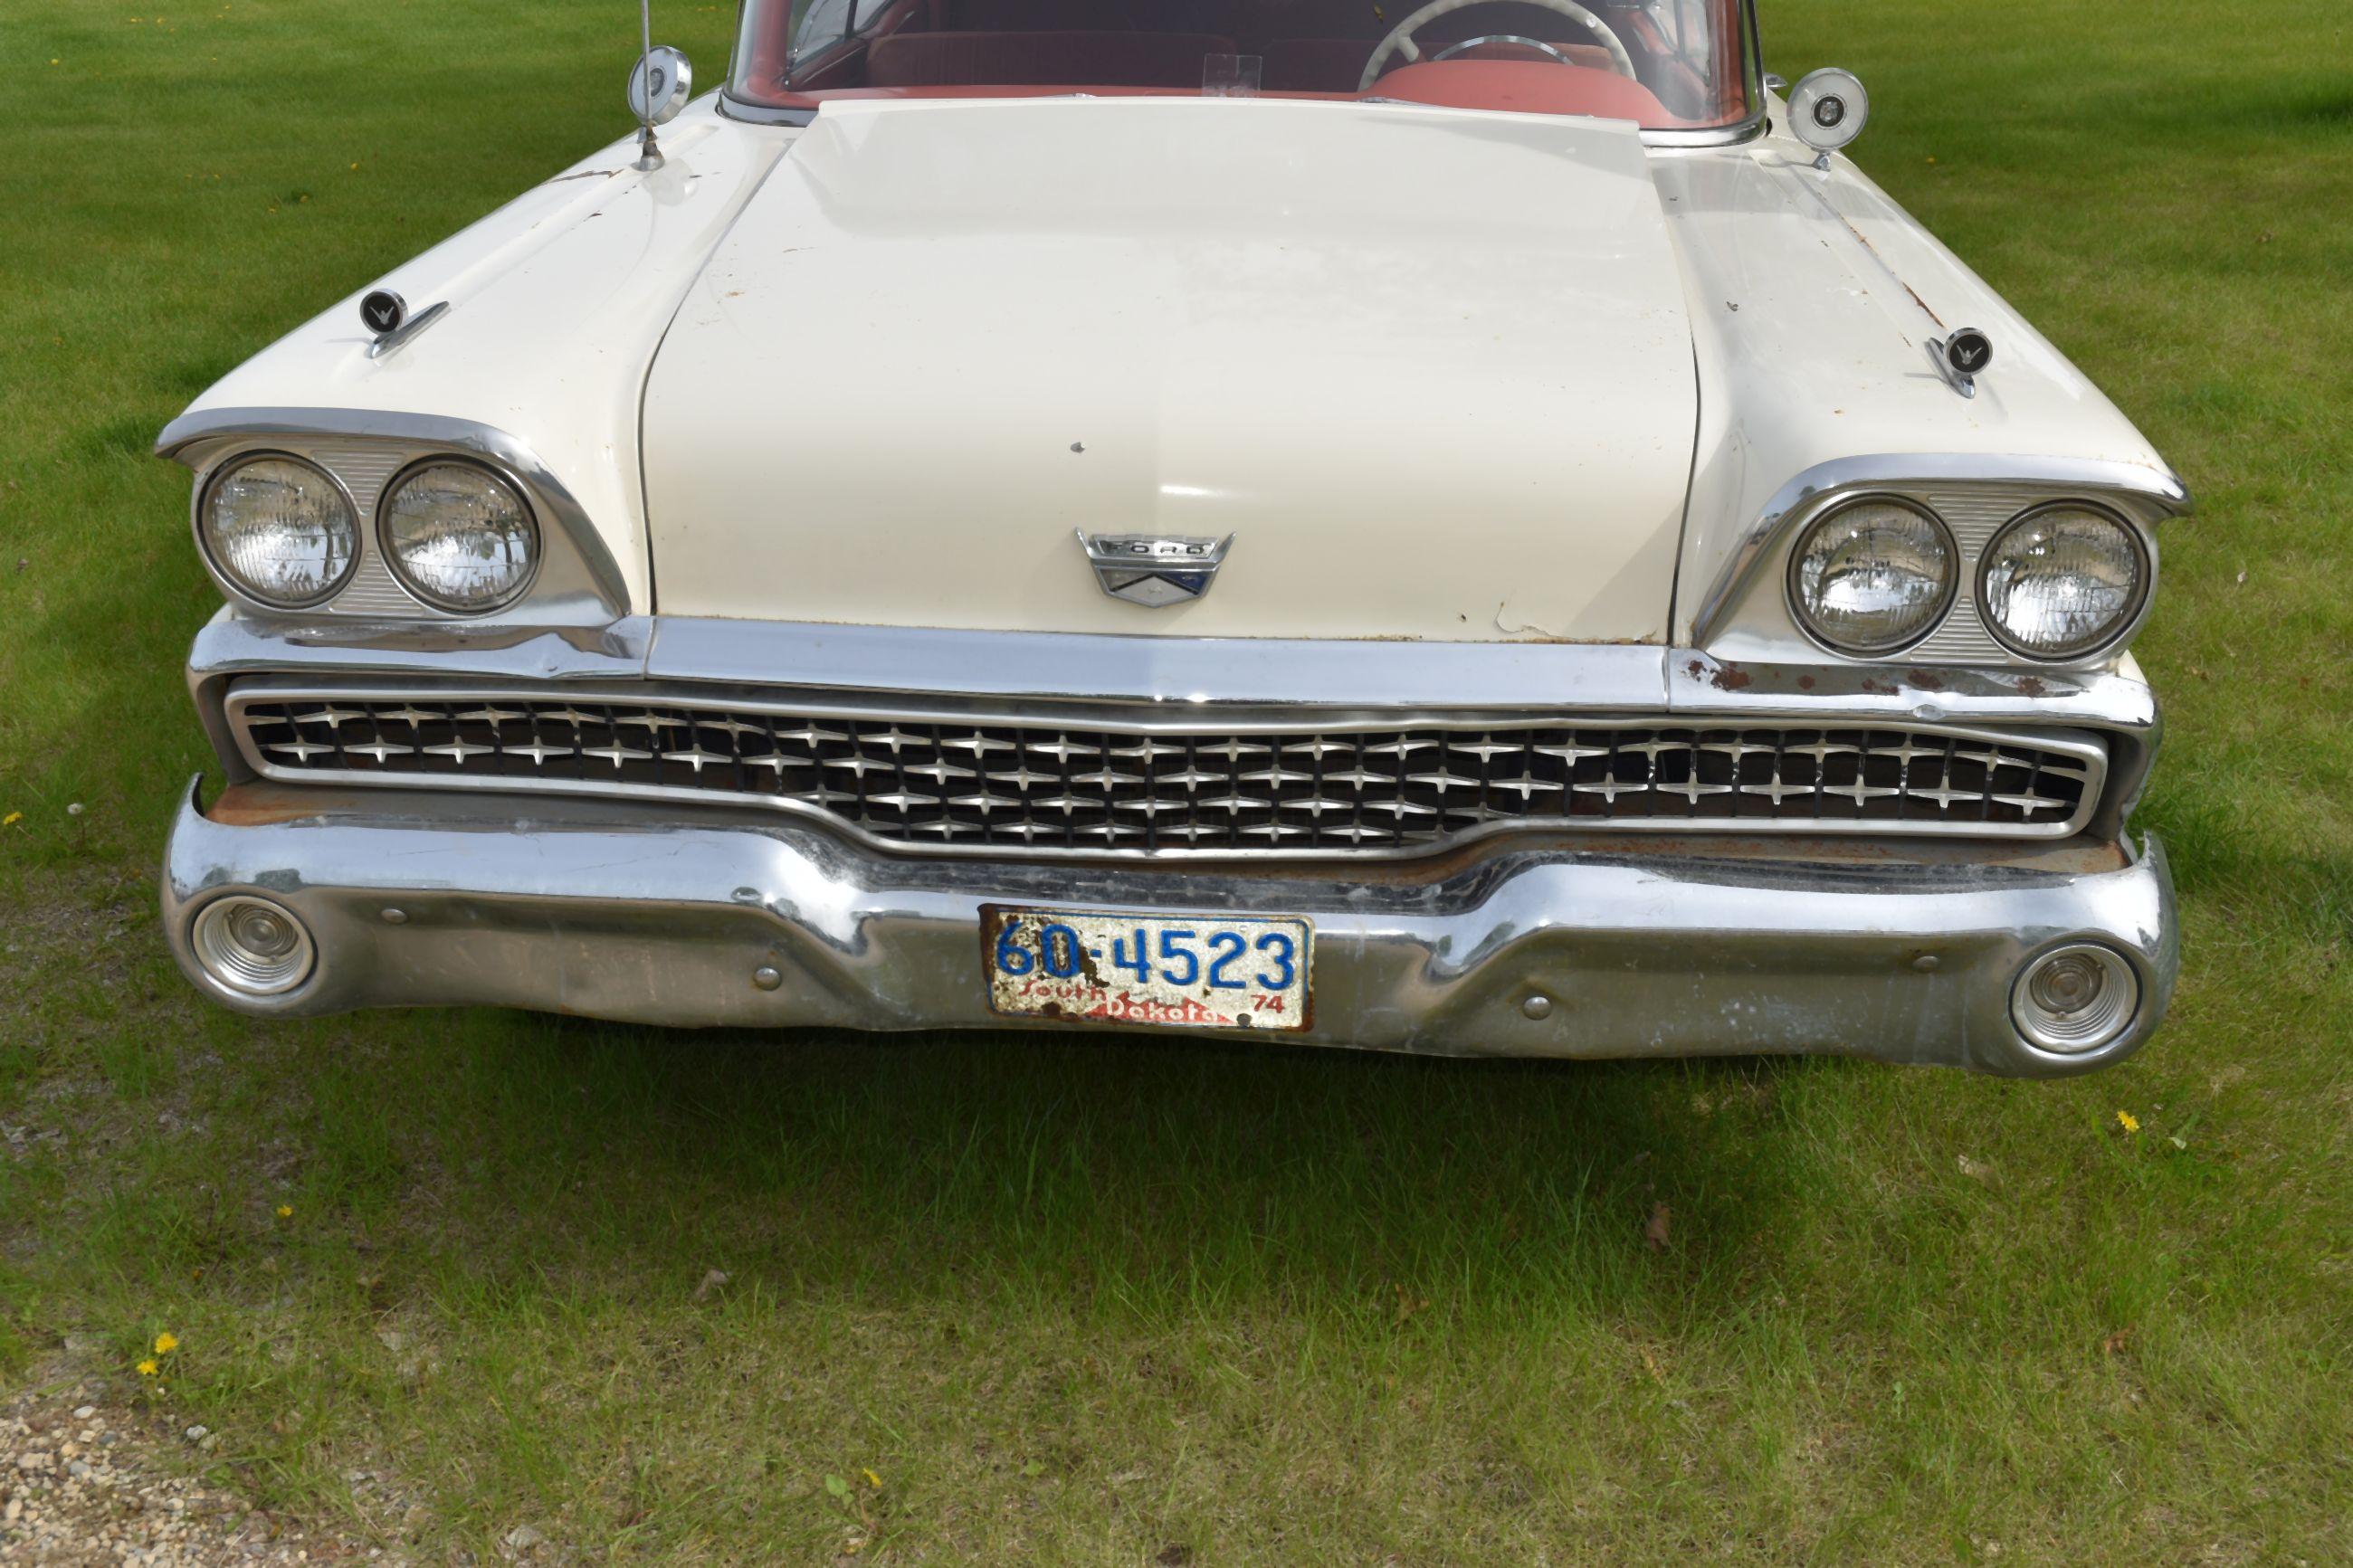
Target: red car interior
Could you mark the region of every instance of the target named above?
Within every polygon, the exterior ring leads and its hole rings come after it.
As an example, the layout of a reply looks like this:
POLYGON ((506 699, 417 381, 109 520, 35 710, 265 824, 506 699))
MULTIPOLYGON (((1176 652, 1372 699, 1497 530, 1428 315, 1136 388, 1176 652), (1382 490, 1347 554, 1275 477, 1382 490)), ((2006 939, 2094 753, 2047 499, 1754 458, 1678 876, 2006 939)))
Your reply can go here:
POLYGON ((1484 44, 1448 61, 1408 65, 1401 55, 1368 93, 1358 86, 1371 54, 1394 23, 1416 8, 1403 0, 863 0, 853 37, 804 49, 804 59, 792 68, 786 6, 771 8, 775 22, 752 37, 736 90, 782 107, 813 107, 828 97, 1008 96, 1015 89, 1044 93, 1113 89, 1200 93, 1210 56, 1256 57, 1261 92, 1271 96, 1392 98, 1465 108, 1597 115, 1667 127, 1733 123, 1746 115, 1736 26, 1719 26, 1707 76, 1679 57, 1649 13, 1591 1, 1634 59, 1639 83, 1616 73, 1602 41, 1576 20, 1545 6, 1497 0, 1440 16, 1416 35, 1426 55, 1471 38, 1509 35, 1545 41, 1571 62, 1565 66, 1520 44, 1484 44))
POLYGON ((997 83, 1073 83, 1164 88, 1187 77, 1198 89, 1206 56, 1238 52, 1232 38, 1197 34, 1097 31, 899 32, 877 38, 865 51, 865 82, 871 87, 956 86, 997 83))

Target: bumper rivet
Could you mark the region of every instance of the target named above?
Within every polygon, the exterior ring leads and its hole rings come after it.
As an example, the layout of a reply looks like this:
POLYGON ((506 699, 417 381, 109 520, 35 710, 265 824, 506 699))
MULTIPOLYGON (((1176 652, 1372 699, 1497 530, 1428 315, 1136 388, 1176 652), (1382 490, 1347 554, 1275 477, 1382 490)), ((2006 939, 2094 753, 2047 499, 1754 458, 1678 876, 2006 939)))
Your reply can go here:
POLYGON ((765 991, 775 991, 780 987, 783 978, 779 970, 773 966, 764 965, 754 970, 752 982, 759 989, 765 991))
POLYGON ((1540 1021, 1548 1017, 1552 1012, 1554 1004, 1550 998, 1542 994, 1532 994, 1522 1003, 1522 1012, 1528 1019, 1540 1021))
POLYGON ((1914 960, 1912 967, 1916 971, 1923 973, 1934 972, 1940 967, 1940 958, 1934 954, 1923 954, 1914 960))
POLYGON ((387 907, 382 910, 381 917, 386 924, 398 925, 406 923, 408 918, 404 910, 396 907, 387 907))

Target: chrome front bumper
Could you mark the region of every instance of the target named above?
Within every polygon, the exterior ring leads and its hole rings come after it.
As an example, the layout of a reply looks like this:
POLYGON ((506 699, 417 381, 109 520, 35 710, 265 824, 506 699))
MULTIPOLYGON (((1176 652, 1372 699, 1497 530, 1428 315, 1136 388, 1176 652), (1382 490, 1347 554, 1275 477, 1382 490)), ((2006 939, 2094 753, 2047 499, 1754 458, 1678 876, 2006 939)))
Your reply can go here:
POLYGON ((979 935, 983 904, 1306 916, 1315 925, 1314 1028, 1292 1040, 1431 1054, 1589 1058, 1814 1053, 2052 1078, 2105 1066, 2134 1051, 2162 1017, 2179 964, 2171 884, 2159 846, 1969 854, 1688 840, 1609 845, 1502 841, 1426 862, 1363 867, 1158 868, 927 859, 868 853, 807 824, 652 805, 243 785, 207 814, 193 784, 170 836, 163 893, 164 925, 184 970, 227 1005, 269 1016, 405 1005, 492 1005, 663 1025, 906 1029, 1041 1025, 991 1013, 979 935), (2106 1048, 2071 1058, 2037 1049, 2010 1023, 2010 993, 2021 963, 2047 947, 2085 939, 2125 952, 2142 984, 2134 1024, 2106 1048), (263 1000, 214 984, 190 955, 189 923, 203 902, 229 892, 259 892, 296 911, 317 941, 316 969, 297 990, 263 1000))

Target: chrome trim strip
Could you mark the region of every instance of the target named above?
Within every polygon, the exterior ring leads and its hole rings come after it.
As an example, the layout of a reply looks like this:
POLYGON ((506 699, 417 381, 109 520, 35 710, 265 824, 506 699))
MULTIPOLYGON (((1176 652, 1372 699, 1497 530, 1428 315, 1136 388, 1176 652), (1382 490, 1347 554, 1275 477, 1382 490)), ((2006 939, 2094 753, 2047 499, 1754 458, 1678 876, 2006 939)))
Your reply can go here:
POLYGON ((1888 455, 1841 458, 1810 468, 1788 483, 1767 506, 1731 554, 1701 603, 1693 624, 1693 642, 1706 647, 1749 593, 1777 543, 1789 537, 1817 512, 1861 489, 1978 485, 2049 487, 2053 502, 2077 494, 2105 500, 2147 524, 2194 511, 2194 502, 2182 480, 2174 473, 2104 460, 2048 458, 2001 458, 1948 454, 1888 455))
POLYGON ((188 667, 198 682, 244 673, 525 682, 659 679, 689 689, 724 685, 773 691, 781 687, 1007 700, 1033 697, 1184 708, 1174 722, 1205 722, 1204 710, 1232 704, 1406 710, 1632 712, 1878 721, 1905 719, 2147 730, 2156 723, 2155 699, 2146 683, 2109 669, 1919 669, 1895 665, 1742 662, 1720 659, 1700 649, 1498 643, 1288 642, 1063 634, 979 633, 629 616, 603 626, 567 627, 465 623, 301 623, 248 616, 225 606, 195 637, 188 667))
POLYGON ((784 820, 686 819, 658 809, 543 805, 528 816, 478 798, 415 794, 292 810, 283 797, 206 816, 192 783, 172 825, 161 890, 163 927, 178 960, 205 994, 241 1011, 279 1017, 406 1004, 512 1005, 652 1024, 912 1029, 996 1026, 980 968, 980 907, 990 902, 1195 913, 1278 910, 1313 920, 1317 940, 1312 1042, 1363 1049, 1565 1058, 1815 1052, 2042 1078, 2082 1072, 2128 1055, 2158 1024, 2178 970, 2179 927, 2162 850, 2152 841, 2124 856, 2047 850, 2001 862, 1741 853, 1734 847, 1513 845, 1404 870, 1091 868, 1013 860, 986 865, 873 857, 784 820), (2123 950, 2144 981, 2143 1012, 2117 1043, 2078 1058, 2040 1051, 2021 1037, 2008 1016, 2010 985, 2021 966, 2053 943, 2097 940, 2123 950), (311 981, 280 997, 236 997, 207 984, 187 946, 192 920, 211 899, 259 891, 291 909, 312 931, 319 957, 311 981))
POLYGON ((722 89, 718 94, 717 112, 723 117, 749 124, 805 128, 816 119, 816 110, 753 104, 736 98, 727 89, 722 89))
POLYGON ((444 300, 429 305, 393 328, 376 336, 366 352, 368 359, 375 360, 392 354, 446 316, 451 308, 444 300))
POLYGON ((198 682, 240 674, 491 681, 662 680, 688 689, 726 685, 773 692, 781 688, 1006 701, 1033 697, 1133 705, 1182 705, 1171 723, 1198 723, 1227 704, 1417 710, 1663 713, 1883 721, 1903 719, 2147 731, 2157 722, 2155 698, 2146 683, 2111 669, 1924 669, 1897 665, 1736 662, 1694 648, 1506 643, 1293 642, 1065 634, 985 633, 631 616, 600 626, 567 627, 465 623, 301 623, 248 616, 225 606, 195 637, 189 673, 198 682))
MULTIPOLYGON (((292 784, 652 800, 781 813, 816 822, 876 852, 901 856, 1002 860, 1009 854, 1057 861, 1361 861, 1422 858, 1503 835, 1778 836, 2026 841, 2074 837, 2098 815, 2107 795, 2108 749, 2078 732, 1817 717, 1797 721, 1806 728, 1862 728, 1936 740, 2029 747, 2073 758, 2086 772, 2081 803, 2067 818, 2015 826, 1810 817, 1504 818, 1471 826, 1430 842, 1371 848, 1123 848, 913 843, 877 835, 818 804, 777 795, 543 776, 477 776, 282 765, 268 757, 244 716, 255 703, 404 704, 412 700, 634 705, 768 716, 1163 735, 1196 730, 1205 716, 1086 709, 1060 714, 1032 707, 995 710, 903 698, 859 701, 796 700, 791 694, 725 695, 642 686, 608 694, 568 685, 558 692, 515 687, 324 684, 255 679, 237 682, 224 694, 225 713, 244 763, 256 775, 292 784)), ((1208 720, 1219 734, 1332 733, 1403 730, 1487 731, 1571 725, 1582 729, 1736 728, 1756 721, 1690 713, 1593 717, 1554 710, 1515 713, 1377 710, 1326 714, 1284 706, 1241 714, 1222 708, 1208 720)))
POLYGON ((1655 646, 1174 637, 1163 636, 980 631, 658 616, 646 672, 649 677, 770 687, 786 684, 895 692, 1101 699, 1149 702, 1250 702, 1410 709, 1443 707, 1656 711, 1666 700, 1661 650, 1655 646))
POLYGON ((192 683, 202 684, 245 673, 306 671, 485 679, 565 682, 582 679, 632 680, 643 678, 653 618, 630 616, 603 626, 577 627, 472 622, 415 624, 348 621, 289 625, 279 617, 255 618, 226 605, 196 634, 187 668, 192 683))
POLYGON ((1641 144, 1651 151, 1683 152, 1737 147, 1761 139, 1770 132, 1765 110, 1761 110, 1749 119, 1730 127, 1703 130, 1679 129, 1644 130, 1639 132, 1641 144))
POLYGON ((1667 666, 1670 713, 1732 713, 1743 721, 1770 717, 1799 721, 1871 723, 1897 720, 2026 725, 2061 724, 2133 732, 2151 731, 2159 719, 2154 693, 2145 682, 2108 670, 2069 672, 2023 668, 2013 670, 1947 670, 1851 664, 1760 663, 1721 659, 1698 649, 1672 649, 1667 666))
MULTIPOLYGON (((303 442, 320 440, 374 442, 405 448, 419 459, 436 453, 471 456, 515 483, 557 527, 581 567, 578 592, 524 597, 489 619, 528 614, 537 620, 553 615, 578 621, 613 618, 628 609, 627 584, 608 545, 576 499, 526 444, 497 428, 464 419, 375 410, 266 407, 225 407, 195 410, 174 419, 157 437, 154 453, 195 470, 202 482, 216 466, 255 447, 290 446, 298 456, 303 442)), ((553 584, 552 563, 543 563, 539 581, 553 584)), ((420 615, 439 617, 444 612, 420 609, 420 615)), ((373 542, 373 526, 363 531, 373 542)))

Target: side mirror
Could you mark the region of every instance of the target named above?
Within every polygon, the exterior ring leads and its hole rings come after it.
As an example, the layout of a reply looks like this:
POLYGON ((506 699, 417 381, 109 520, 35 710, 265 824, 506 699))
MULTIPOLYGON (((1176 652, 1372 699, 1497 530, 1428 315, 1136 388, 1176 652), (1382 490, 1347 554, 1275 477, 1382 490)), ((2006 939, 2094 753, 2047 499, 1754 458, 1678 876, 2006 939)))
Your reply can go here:
POLYGON ((648 49, 632 68, 628 89, 629 112, 644 125, 659 125, 670 121, 686 105, 691 96, 692 68, 685 56, 678 49, 665 46, 648 49))
POLYGON ((1817 153, 1816 167, 1827 168, 1830 153, 1845 147, 1860 137, 1869 117, 1869 97, 1859 79, 1844 69, 1826 68, 1809 73, 1797 83, 1788 99, 1793 133, 1817 153))

